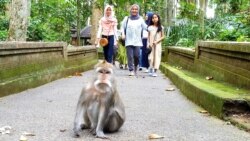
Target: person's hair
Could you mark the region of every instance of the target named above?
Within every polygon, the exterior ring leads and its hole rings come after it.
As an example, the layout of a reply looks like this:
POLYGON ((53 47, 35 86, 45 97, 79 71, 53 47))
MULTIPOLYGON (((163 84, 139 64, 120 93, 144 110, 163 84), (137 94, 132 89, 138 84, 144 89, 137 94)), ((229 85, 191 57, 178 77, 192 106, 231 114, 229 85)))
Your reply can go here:
POLYGON ((151 17, 152 19, 153 12, 145 12, 145 16, 149 17, 147 19, 146 21, 145 19, 145 23, 149 26, 151 22, 151 17))
POLYGON ((161 32, 162 30, 161 20, 159 15, 158 14, 153 14, 150 21, 151 21, 150 24, 150 25, 154 25, 153 20, 153 16, 156 15, 158 17, 158 21, 157 26, 158 27, 157 32, 161 32))

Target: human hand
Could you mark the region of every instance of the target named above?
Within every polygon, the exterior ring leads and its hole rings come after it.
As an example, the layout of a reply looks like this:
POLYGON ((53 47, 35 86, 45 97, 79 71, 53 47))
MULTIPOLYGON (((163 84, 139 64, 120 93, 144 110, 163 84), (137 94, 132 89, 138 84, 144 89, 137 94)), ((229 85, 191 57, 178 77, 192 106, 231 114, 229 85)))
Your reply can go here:
POLYGON ((96 47, 98 43, 98 40, 96 40, 94 44, 95 44, 96 47))
POLYGON ((117 48, 118 44, 119 41, 117 41, 119 40, 115 41, 114 46, 116 46, 117 48))
POLYGON ((99 39, 97 39, 94 44, 96 48, 99 48, 99 39))
POLYGON ((154 40, 153 45, 156 46, 158 42, 156 40, 155 42, 154 40))
POLYGON ((125 35, 123 33, 122 38, 122 40, 125 40, 125 35))
POLYGON ((153 44, 151 42, 149 45, 149 48, 152 48, 153 46, 153 44))

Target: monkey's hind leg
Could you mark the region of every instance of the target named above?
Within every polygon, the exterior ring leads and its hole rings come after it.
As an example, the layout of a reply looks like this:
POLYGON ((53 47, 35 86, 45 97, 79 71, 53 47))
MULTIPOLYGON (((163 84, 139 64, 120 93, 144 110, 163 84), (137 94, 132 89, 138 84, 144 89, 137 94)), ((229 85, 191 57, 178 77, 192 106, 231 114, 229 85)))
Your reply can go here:
POLYGON ((118 131, 121 126, 123 125, 124 121, 120 116, 118 113, 118 112, 113 109, 113 110, 110 111, 109 118, 106 124, 105 123, 104 132, 108 132, 110 133, 118 131))
POLYGON ((89 119, 90 123, 90 133, 93 133, 91 134, 96 135, 96 130, 98 119, 99 108, 99 104, 97 103, 92 103, 87 110, 87 115, 89 119))
POLYGON ((89 121, 86 110, 86 107, 82 105, 78 105, 76 112, 76 114, 74 122, 74 129, 73 127, 74 135, 75 137, 79 137, 80 136, 80 132, 84 129, 86 129, 90 128, 89 121))

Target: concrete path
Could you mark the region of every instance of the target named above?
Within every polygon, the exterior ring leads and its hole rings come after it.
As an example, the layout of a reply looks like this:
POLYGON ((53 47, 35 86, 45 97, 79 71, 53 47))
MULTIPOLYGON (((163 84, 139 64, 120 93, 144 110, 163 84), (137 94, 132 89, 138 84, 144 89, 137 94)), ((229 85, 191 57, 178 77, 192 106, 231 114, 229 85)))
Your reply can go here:
MULTIPOLYGON (((107 134, 112 141, 144 141, 148 140, 148 135, 154 133, 165 137, 157 140, 168 141, 250 141, 250 134, 214 117, 205 115, 198 112, 201 108, 191 102, 177 89, 174 91, 166 91, 167 88, 175 88, 171 81, 160 73, 158 77, 154 78, 140 72, 138 78, 127 76, 128 70, 116 70, 116 76, 118 84, 118 89, 126 107, 126 121, 119 132, 111 134, 107 134)), ((35 136, 28 136, 28 141, 100 141, 101 139, 94 138, 88 131, 84 131, 82 137, 77 139, 72 137, 72 131, 76 105, 82 88, 93 76, 93 71, 89 71, 80 76, 75 76, 58 80, 45 85, 16 94, 0 98, 0 128, 6 125, 12 126, 11 134, 0 135, 0 141, 18 141, 23 132, 29 132, 35 134, 35 136)))

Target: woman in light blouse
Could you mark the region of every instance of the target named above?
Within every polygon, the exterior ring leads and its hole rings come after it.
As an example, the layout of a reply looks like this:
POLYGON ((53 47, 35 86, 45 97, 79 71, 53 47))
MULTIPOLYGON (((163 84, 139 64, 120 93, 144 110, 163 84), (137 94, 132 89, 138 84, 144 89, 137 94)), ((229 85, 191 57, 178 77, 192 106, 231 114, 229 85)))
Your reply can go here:
POLYGON ((130 70, 129 76, 137 75, 137 70, 139 62, 139 52, 141 47, 143 46, 142 41, 142 31, 143 29, 147 29, 147 25, 146 25, 144 20, 139 14, 139 7, 137 4, 133 4, 131 7, 130 12, 130 16, 124 18, 122 24, 121 28, 122 32, 122 38, 125 39, 125 44, 127 53, 129 72, 130 70))
POLYGON ((114 43, 118 43, 117 42, 113 41, 118 39, 117 36, 117 20, 114 15, 113 7, 109 5, 106 5, 104 11, 104 15, 99 21, 99 25, 97 35, 97 39, 95 43, 97 46, 98 48, 99 46, 99 42, 100 38, 107 38, 108 40, 108 44, 105 46, 103 48, 104 57, 107 62, 112 63, 113 59, 112 60, 114 52, 113 51, 114 43))

